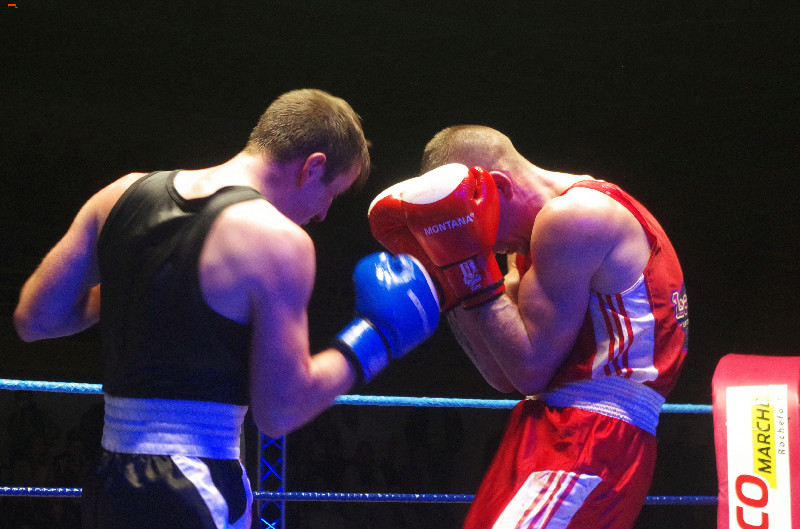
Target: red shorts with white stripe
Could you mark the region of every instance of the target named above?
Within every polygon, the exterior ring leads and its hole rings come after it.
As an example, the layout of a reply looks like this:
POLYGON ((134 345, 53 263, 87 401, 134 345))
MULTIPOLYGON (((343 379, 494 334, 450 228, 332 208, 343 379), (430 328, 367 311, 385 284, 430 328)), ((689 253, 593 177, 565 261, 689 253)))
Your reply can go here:
POLYGON ((624 421, 587 410, 549 406, 539 400, 525 400, 516 405, 497 453, 477 493, 464 524, 465 529, 626 529, 632 527, 644 502, 651 482, 656 456, 656 439, 654 435, 624 421))

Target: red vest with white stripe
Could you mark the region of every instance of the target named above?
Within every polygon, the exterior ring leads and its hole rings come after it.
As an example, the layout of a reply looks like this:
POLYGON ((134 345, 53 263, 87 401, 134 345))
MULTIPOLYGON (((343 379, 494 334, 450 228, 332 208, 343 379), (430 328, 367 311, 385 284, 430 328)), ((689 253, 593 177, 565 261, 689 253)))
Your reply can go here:
POLYGON ((663 229, 646 208, 618 187, 605 181, 588 180, 578 182, 567 190, 577 187, 593 189, 603 193, 620 203, 634 215, 645 230, 651 249, 649 261, 636 283, 623 292, 612 294, 591 293, 589 308, 573 349, 550 384, 552 389, 580 380, 620 376, 648 386, 665 396, 671 391, 676 382, 687 351, 688 335, 688 302, 681 268, 676 254, 663 229))

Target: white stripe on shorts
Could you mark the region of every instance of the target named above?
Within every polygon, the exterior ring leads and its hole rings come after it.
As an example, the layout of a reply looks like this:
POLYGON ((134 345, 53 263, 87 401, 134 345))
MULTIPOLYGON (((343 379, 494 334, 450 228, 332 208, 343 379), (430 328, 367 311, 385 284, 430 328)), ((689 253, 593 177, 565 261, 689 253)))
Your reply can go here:
POLYGON ((589 495, 602 480, 599 476, 562 471, 537 471, 532 473, 505 508, 491 529, 564 529, 589 495))
POLYGON ((229 510, 225 499, 213 482, 207 465, 201 460, 195 457, 176 455, 170 457, 177 467, 194 486, 207 506, 215 524, 218 529, 250 529, 251 515, 252 493, 249 482, 243 471, 243 480, 247 497, 247 509, 241 518, 232 524, 228 524, 229 510))

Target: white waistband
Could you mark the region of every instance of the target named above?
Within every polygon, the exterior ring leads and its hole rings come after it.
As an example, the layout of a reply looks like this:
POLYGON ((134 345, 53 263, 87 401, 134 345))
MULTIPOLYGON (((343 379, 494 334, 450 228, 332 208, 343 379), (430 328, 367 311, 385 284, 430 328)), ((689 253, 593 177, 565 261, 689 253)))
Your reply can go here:
POLYGON ((103 448, 112 452, 157 455, 181 455, 222 459, 239 459, 240 432, 247 406, 201 401, 129 398, 114 397, 105 394, 105 420, 102 442, 103 448))
POLYGON ((540 398, 545 401, 548 405, 584 409, 625 421, 655 435, 661 409, 665 399, 661 394, 649 387, 618 376, 579 381, 549 392, 543 393, 540 398))

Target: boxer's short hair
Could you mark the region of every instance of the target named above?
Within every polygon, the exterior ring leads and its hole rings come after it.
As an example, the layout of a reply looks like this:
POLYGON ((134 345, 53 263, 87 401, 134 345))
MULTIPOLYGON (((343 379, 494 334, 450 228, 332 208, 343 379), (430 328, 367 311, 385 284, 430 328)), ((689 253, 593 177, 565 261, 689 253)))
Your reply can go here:
POLYGON ((323 181, 327 184, 351 168, 354 162, 360 162, 361 172, 356 181, 357 186, 363 185, 370 171, 369 141, 365 138, 360 117, 345 100, 318 89, 300 89, 285 93, 272 102, 262 115, 251 133, 244 152, 254 154, 267 152, 276 161, 284 163, 319 152, 326 154, 326 168, 323 181))

